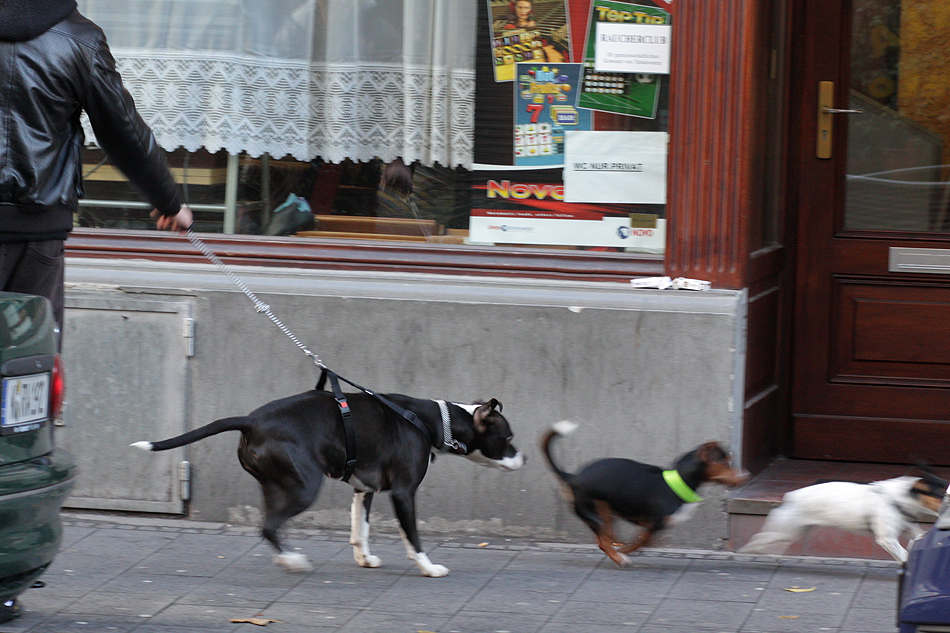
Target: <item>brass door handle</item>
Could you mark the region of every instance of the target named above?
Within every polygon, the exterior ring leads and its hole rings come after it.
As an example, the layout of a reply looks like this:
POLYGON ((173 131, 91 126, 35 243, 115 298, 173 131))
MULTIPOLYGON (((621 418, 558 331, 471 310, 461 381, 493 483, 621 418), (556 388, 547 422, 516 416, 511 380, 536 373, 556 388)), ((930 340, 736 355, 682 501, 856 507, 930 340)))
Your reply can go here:
POLYGON ((818 113, 816 147, 816 157, 822 159, 828 159, 832 157, 833 139, 833 114, 856 114, 862 112, 859 110, 834 108, 834 82, 828 81, 820 81, 818 88, 818 113))

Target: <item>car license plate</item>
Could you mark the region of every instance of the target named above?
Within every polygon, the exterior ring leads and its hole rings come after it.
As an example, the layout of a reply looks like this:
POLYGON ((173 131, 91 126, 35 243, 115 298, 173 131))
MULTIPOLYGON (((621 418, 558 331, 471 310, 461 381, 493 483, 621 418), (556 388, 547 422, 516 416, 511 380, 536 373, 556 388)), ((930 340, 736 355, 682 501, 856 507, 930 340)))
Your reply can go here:
POLYGON ((48 417, 50 373, 45 373, 12 377, 4 377, 2 383, 2 410, 0 410, 0 427, 6 428, 45 421, 48 417))

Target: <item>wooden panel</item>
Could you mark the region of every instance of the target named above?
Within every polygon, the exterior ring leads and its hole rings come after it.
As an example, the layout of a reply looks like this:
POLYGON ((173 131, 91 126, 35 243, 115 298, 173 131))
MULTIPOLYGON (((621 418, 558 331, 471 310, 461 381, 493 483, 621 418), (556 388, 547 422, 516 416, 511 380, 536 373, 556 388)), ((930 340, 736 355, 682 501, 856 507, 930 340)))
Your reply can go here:
POLYGON ((795 416, 795 445, 797 457, 809 459, 836 459, 888 463, 912 463, 922 459, 933 465, 950 465, 950 422, 897 419, 864 419, 824 416, 795 416))
POLYGON ((337 215, 315 214, 316 230, 323 231, 334 231, 356 233, 378 233, 392 235, 417 236, 423 237, 441 234, 443 227, 434 220, 410 218, 395 218, 337 215))
POLYGON ((745 390, 747 399, 769 388, 777 382, 776 378, 778 346, 776 333, 778 325, 780 302, 780 289, 774 286, 749 298, 747 319, 746 370, 745 390))
POLYGON ((465 238, 461 236, 445 235, 432 235, 428 236, 412 235, 403 235, 388 233, 373 233, 338 231, 324 231, 315 230, 311 231, 300 231, 294 234, 298 237, 314 238, 372 240, 404 241, 433 244, 465 244, 465 238))
POLYGON ((950 288, 877 282, 863 282, 859 280, 837 280, 835 293, 838 318, 834 321, 832 371, 831 379, 840 382, 855 378, 867 383, 876 380, 883 383, 928 384, 950 386, 950 347, 942 343, 950 339, 950 288))
MULTIPOLYGON (((179 167, 169 167, 174 179, 178 183, 185 182, 186 175, 188 185, 223 185, 226 181, 226 167, 216 168, 190 167, 187 171, 179 167)), ((124 174, 116 167, 108 164, 98 166, 87 164, 83 164, 84 180, 116 182, 129 182, 124 174)))
POLYGON ((868 361, 894 361, 906 363, 934 363, 947 364, 950 360, 950 347, 942 344, 934 345, 935 341, 947 341, 950 333, 950 303, 919 303, 911 301, 854 299, 854 359, 868 361))
POLYGON ((778 258, 766 257, 772 265, 766 266, 761 254, 754 258, 752 270, 763 273, 770 267, 774 273, 750 285, 747 309, 746 350, 742 454, 743 466, 753 472, 767 465, 776 455, 787 454, 791 446, 791 437, 787 419, 788 385, 787 357, 789 344, 786 325, 788 307, 785 303, 778 258))

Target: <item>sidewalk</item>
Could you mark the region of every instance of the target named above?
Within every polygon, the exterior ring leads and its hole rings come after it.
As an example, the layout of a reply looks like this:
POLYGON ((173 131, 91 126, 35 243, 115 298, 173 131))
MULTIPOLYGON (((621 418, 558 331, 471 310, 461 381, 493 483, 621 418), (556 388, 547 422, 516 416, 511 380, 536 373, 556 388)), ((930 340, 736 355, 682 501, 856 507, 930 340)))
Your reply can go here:
POLYGON ((888 561, 757 556, 698 550, 651 549, 636 555, 632 568, 619 569, 592 545, 540 543, 511 539, 422 537, 431 561, 451 568, 447 578, 422 578, 395 534, 371 534, 372 551, 384 560, 380 569, 359 569, 343 532, 290 530, 287 542, 309 556, 316 570, 306 574, 290 574, 276 567, 255 528, 189 521, 65 513, 64 548, 44 577, 46 588, 29 590, 20 597, 26 613, 19 619, 0 626, 0 633, 70 633, 74 632, 199 633, 221 632, 262 633, 408 633, 431 632, 490 633, 603 633, 768 632, 895 633, 898 564, 888 561), (229 622, 233 618, 272 620, 264 626, 229 622))

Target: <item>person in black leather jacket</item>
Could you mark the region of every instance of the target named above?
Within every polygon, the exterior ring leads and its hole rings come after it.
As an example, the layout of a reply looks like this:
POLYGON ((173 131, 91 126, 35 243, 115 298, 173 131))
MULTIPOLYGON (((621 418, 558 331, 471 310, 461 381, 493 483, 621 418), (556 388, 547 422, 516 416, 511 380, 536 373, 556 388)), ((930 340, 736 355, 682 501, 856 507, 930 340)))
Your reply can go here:
POLYGON ((124 88, 102 29, 78 13, 75 0, 0 0, 0 290, 37 294, 51 299, 58 324, 62 325, 63 297, 63 242, 72 228, 82 190, 81 168, 84 136, 80 122, 81 110, 87 113, 98 143, 118 168, 140 189, 154 209, 159 229, 185 230, 192 225, 192 215, 168 169, 165 155, 124 88))

